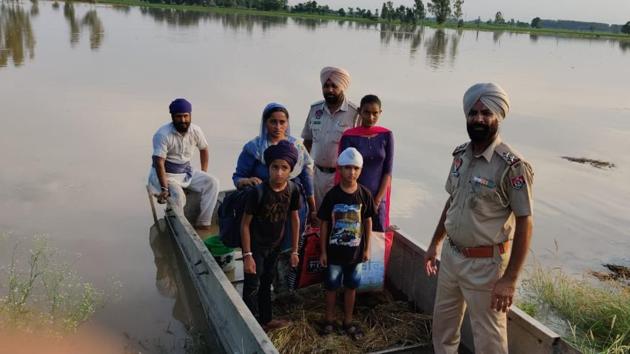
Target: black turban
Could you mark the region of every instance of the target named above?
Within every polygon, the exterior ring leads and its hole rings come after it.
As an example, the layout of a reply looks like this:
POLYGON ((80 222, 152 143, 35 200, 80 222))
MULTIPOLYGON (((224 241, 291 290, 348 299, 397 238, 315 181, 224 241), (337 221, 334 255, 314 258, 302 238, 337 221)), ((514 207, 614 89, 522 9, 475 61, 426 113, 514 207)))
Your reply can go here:
POLYGON ((281 159, 286 161, 290 166, 292 171, 297 162, 298 156, 298 152, 293 144, 286 140, 281 140, 278 144, 269 146, 264 152, 264 159, 267 165, 270 165, 274 160, 281 159))

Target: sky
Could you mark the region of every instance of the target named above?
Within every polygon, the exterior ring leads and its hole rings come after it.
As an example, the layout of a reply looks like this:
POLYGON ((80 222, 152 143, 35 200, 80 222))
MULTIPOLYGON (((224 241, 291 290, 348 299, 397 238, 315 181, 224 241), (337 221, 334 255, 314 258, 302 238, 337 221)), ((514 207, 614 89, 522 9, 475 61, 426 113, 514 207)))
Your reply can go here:
MULTIPOLYGON (((624 24, 630 20, 630 0, 519 0, 465 0, 463 8, 465 20, 472 20, 480 17, 484 20, 494 17, 497 11, 501 11, 506 20, 513 19, 529 22, 535 17, 540 17, 544 19, 557 19, 587 21, 615 24, 624 24)), ((382 4, 385 0, 317 0, 318 4, 327 5, 333 8, 346 7, 359 7, 369 9, 381 8, 382 4)), ((409 6, 413 5, 413 0, 392 0, 396 6, 401 5, 409 6)), ((304 2, 307 0, 289 0, 289 5, 304 2)), ((429 0, 422 0, 425 5, 429 0)))

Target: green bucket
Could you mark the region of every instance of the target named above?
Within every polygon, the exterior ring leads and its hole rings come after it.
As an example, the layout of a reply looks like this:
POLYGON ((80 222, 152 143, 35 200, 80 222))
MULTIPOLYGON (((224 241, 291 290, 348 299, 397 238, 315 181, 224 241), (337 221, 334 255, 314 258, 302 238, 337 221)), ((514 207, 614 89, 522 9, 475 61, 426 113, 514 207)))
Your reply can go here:
POLYGON ((219 236, 213 236, 206 239, 204 243, 217 262, 224 272, 232 271, 235 267, 235 258, 234 260, 235 253, 233 248, 229 248, 222 243, 219 236))

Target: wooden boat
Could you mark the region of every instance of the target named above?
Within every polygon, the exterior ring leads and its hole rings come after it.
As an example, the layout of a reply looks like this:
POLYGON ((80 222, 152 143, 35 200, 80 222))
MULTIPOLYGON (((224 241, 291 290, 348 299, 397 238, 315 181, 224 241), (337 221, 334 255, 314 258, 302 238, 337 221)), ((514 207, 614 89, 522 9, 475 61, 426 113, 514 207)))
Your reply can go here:
MULTIPOLYGON (((216 262, 188 220, 193 220, 198 211, 193 205, 198 205, 198 197, 193 193, 188 196, 188 204, 183 213, 167 208, 165 218, 168 230, 173 236, 182 252, 188 271, 196 289, 209 327, 215 329, 212 335, 217 337, 221 345, 227 353, 278 353, 273 344, 246 306, 237 290, 216 262)), ((423 261, 426 247, 397 229, 394 235, 389 265, 386 273, 387 285, 394 292, 403 295, 423 313, 432 313, 437 283, 436 278, 429 278, 424 274, 423 261)), ((509 349, 512 354, 552 353, 557 354, 564 353, 568 354, 579 353, 557 334, 516 307, 512 307, 508 315, 509 349)), ((469 320, 466 315, 462 331, 462 351, 473 353, 474 349, 471 329, 469 320)), ((386 349, 378 353, 431 353, 431 348, 408 347, 386 349)), ((219 202, 220 203, 229 191, 220 193, 219 202)))

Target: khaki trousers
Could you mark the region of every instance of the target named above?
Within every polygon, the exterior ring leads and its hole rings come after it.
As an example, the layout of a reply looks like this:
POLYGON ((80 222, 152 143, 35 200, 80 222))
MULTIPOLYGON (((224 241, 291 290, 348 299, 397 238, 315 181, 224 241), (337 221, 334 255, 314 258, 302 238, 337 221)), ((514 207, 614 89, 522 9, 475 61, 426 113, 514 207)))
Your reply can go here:
POLYGON ((326 194, 334 185, 335 173, 331 173, 323 172, 315 166, 314 169, 314 175, 313 179, 314 189, 314 193, 317 209, 320 206, 326 194))
POLYGON ((494 284, 504 272, 509 257, 505 255, 498 255, 496 249, 494 258, 467 258, 455 251, 446 241, 443 246, 438 277, 437 292, 433 315, 433 337, 434 353, 439 354, 457 354, 461 336, 460 332, 465 310, 468 308, 474 340, 475 353, 483 354, 508 353, 507 330, 507 314, 491 309, 491 291, 494 284))

